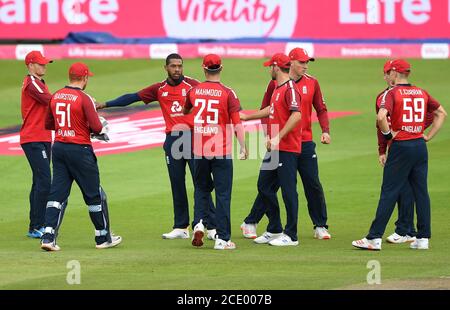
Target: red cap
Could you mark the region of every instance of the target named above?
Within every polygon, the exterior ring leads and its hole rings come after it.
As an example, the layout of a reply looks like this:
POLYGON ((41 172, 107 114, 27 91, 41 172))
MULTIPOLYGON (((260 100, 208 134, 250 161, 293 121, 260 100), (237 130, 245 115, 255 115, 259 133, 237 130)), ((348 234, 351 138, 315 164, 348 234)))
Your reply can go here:
POLYGON ((411 68, 410 64, 405 60, 401 59, 396 59, 391 62, 389 70, 393 70, 399 73, 409 73, 411 68))
POLYGON ((281 68, 289 68, 290 66, 290 58, 286 55, 282 53, 277 53, 273 55, 270 60, 266 61, 263 65, 267 67, 268 66, 276 65, 277 66, 281 68))
POLYGON ((73 75, 81 77, 88 76, 93 76, 93 73, 89 71, 89 69, 87 65, 83 63, 79 62, 71 65, 71 66, 69 69, 69 75, 73 75))
POLYGON ((47 63, 52 63, 53 61, 48 59, 42 55, 43 54, 39 51, 32 51, 28 53, 25 58, 25 64, 27 65, 31 63, 36 63, 42 65, 49 64, 47 63))
POLYGON ((315 58, 309 57, 309 56, 306 50, 302 48, 295 48, 290 51, 289 56, 291 60, 296 60, 301 62, 314 61, 315 61, 315 58))
POLYGON ((203 66, 205 69, 212 70, 217 70, 221 68, 221 59, 219 55, 215 54, 209 54, 203 57, 203 66))
POLYGON ((388 73, 391 69, 391 65, 393 61, 392 60, 388 60, 384 65, 383 70, 384 73, 388 73))

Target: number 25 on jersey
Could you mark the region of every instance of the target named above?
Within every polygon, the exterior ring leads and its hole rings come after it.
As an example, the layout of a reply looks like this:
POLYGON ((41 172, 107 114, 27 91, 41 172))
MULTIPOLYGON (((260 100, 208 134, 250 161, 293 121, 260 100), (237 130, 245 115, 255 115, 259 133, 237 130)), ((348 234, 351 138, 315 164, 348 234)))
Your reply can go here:
POLYGON ((194 119, 194 123, 197 124, 204 124, 205 122, 205 121, 202 117, 206 107, 206 125, 214 125, 218 124, 218 120, 219 112, 218 108, 216 108, 213 106, 219 104, 219 100, 211 99, 208 100, 204 99, 196 99, 194 103, 195 108, 196 107, 200 106, 200 108, 197 113, 194 119))

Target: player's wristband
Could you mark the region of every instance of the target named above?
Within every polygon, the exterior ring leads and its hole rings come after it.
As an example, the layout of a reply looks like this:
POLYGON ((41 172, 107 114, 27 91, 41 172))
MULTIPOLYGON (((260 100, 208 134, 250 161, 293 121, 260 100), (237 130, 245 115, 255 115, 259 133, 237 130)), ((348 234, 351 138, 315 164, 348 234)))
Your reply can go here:
POLYGON ((390 130, 386 133, 382 132, 383 135, 386 140, 390 140, 394 137, 393 136, 390 130))

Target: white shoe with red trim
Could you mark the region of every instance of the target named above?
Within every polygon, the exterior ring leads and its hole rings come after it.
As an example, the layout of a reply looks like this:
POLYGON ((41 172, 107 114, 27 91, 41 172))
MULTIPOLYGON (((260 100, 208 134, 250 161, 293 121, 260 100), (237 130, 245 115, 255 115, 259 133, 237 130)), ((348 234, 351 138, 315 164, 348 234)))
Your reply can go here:
POLYGON ((241 224, 240 228, 242 231, 244 237, 249 239, 253 239, 257 238, 257 234, 256 231, 257 225, 255 224, 246 224, 245 222, 241 224))
POLYGON ((370 239, 365 238, 351 242, 353 246, 361 249, 372 250, 381 250, 381 246, 382 240, 381 238, 377 238, 369 240, 370 239))
POLYGON ((314 238, 321 240, 326 240, 331 239, 331 236, 327 229, 324 227, 316 227, 314 231, 314 238))

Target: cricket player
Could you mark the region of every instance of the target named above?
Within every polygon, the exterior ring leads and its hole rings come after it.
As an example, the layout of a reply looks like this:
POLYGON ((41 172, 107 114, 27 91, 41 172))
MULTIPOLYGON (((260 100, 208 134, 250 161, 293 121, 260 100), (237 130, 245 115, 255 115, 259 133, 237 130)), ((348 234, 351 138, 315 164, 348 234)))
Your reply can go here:
MULTIPOLYGON (((186 165, 188 165, 192 176, 193 174, 193 167, 191 147, 191 132, 193 125, 193 115, 183 115, 182 110, 187 92, 193 87, 199 84, 198 80, 183 75, 183 60, 180 55, 175 53, 167 56, 164 68, 167 73, 167 79, 147 87, 136 93, 127 94, 105 103, 98 103, 97 108, 124 106, 130 105, 135 102, 142 101, 146 104, 156 101, 160 104, 166 127, 166 139, 163 147, 165 152, 166 162, 170 180, 173 200, 174 220, 173 230, 161 236, 165 239, 185 239, 189 238, 189 205, 185 183, 186 165)), ((211 240, 215 239, 216 234, 215 213, 215 208, 210 196, 209 201, 209 208, 207 214, 201 215, 207 228, 207 237, 211 240)), ((196 189, 193 196, 197 195, 196 189)))
MULTIPOLYGON (((316 60, 309 56, 306 50, 299 48, 295 48, 288 53, 291 60, 290 76, 295 82, 297 88, 301 95, 302 101, 301 107, 302 117, 302 151, 298 159, 297 171, 301 177, 310 217, 314 226, 314 238, 322 240, 330 239, 332 235, 328 232, 327 217, 327 211, 324 193, 319 177, 318 166, 318 159, 315 149, 316 145, 312 138, 312 125, 311 116, 313 107, 315 110, 322 130, 321 143, 326 144, 330 144, 331 140, 329 128, 329 121, 327 109, 320 87, 319 82, 312 76, 307 73, 309 62, 316 60)), ((251 211, 241 226, 244 237, 252 239, 257 238, 256 229, 257 223, 261 220, 267 208, 263 204, 260 196, 258 195, 254 203, 251 211)), ((261 110, 270 105, 270 98, 276 86, 276 81, 272 80, 269 84, 263 99, 261 110)), ((261 122, 265 124, 266 120, 262 118, 261 122)))
POLYGON ((270 72, 277 85, 271 96, 270 105, 255 113, 244 117, 245 120, 259 119, 269 117, 267 132, 268 133, 267 152, 259 173, 258 184, 258 194, 266 208, 266 213, 269 219, 269 223, 265 232, 253 241, 259 244, 267 244, 275 246, 295 246, 299 244, 297 233, 298 207, 297 180, 296 176, 299 157, 302 151, 302 109, 301 96, 294 82, 289 76, 289 70, 291 66, 291 58, 281 53, 277 53, 268 61, 263 66, 270 66, 270 72), (286 226, 283 231, 280 218, 280 210, 278 205, 277 192, 280 187, 287 214, 286 226), (264 164, 273 161, 274 156, 279 158, 275 167, 269 167, 264 164))
MULTIPOLYGON (((415 241, 416 231, 414 224, 414 194, 408 180, 400 193, 397 201, 398 209, 398 219, 395 223, 395 232, 387 237, 386 242, 394 244, 409 243, 415 241)), ((387 156, 388 142, 392 142, 392 140, 388 141, 385 139, 377 123, 377 136, 378 142, 379 162, 382 167, 384 167, 386 162, 387 156)), ((378 114, 381 103, 384 93, 395 85, 395 81, 391 80, 389 72, 392 60, 388 60, 383 67, 384 77, 388 87, 379 94, 376 99, 376 113, 378 114)), ((434 113, 427 112, 425 120, 425 128, 428 128, 431 124, 434 118, 434 113)), ((390 118, 388 115, 388 122, 390 126, 390 118)))
POLYGON ((410 63, 402 59, 396 59, 391 62, 389 67, 385 69, 389 74, 389 79, 395 80, 395 86, 385 92, 382 97, 377 118, 377 122, 382 134, 386 140, 393 140, 389 152, 384 168, 382 185, 380 198, 375 218, 366 237, 352 242, 353 246, 361 249, 374 250, 381 250, 382 238, 387 224, 391 216, 400 193, 406 182, 410 183, 416 204, 417 220, 417 237, 409 246, 413 249, 428 249, 431 232, 430 202, 427 185, 428 157, 426 142, 430 141, 439 131, 446 117, 446 112, 440 104, 424 90, 410 84, 408 80, 411 69, 410 63), (435 113, 432 125, 427 135, 424 134, 427 113, 435 113), (389 129, 388 116, 390 116, 391 127, 389 129))
POLYGON ((28 74, 23 81, 21 99, 21 110, 23 123, 20 132, 20 144, 26 156, 32 171, 32 187, 29 195, 30 209, 29 217, 30 221, 27 236, 31 238, 41 238, 44 228, 45 213, 48 195, 50 190, 51 180, 50 164, 51 152, 52 132, 45 129, 45 119, 49 103, 52 96, 43 78, 46 73, 48 63, 53 62, 43 56, 41 52, 37 51, 30 51, 25 58, 25 63, 28 70, 28 74))
POLYGON ((185 114, 192 113, 194 117, 193 143, 194 163, 194 183, 199 193, 196 197, 194 209, 194 232, 192 244, 199 247, 203 245, 204 228, 202 216, 208 208, 210 195, 213 189, 216 195, 216 208, 217 238, 213 249, 222 250, 231 250, 236 248, 235 244, 231 240, 231 227, 230 208, 233 177, 232 148, 233 124, 240 146, 241 159, 247 159, 247 150, 245 144, 245 133, 239 117, 240 102, 234 90, 224 85, 220 81, 222 66, 221 58, 215 54, 207 54, 203 60, 203 67, 206 81, 199 84, 188 92, 183 112, 185 114))
POLYGON ((59 229, 61 225, 73 181, 77 183, 81 190, 92 222, 95 227, 95 240, 97 249, 103 249, 116 246, 121 243, 122 237, 111 235, 107 199, 106 194, 100 185, 99 171, 96 158, 91 143, 91 133, 98 135, 104 134, 104 128, 96 112, 94 100, 84 91, 88 83, 89 77, 93 76, 87 65, 80 63, 74 63, 69 69, 69 85, 53 94, 46 120, 46 128, 55 130, 55 142, 52 149, 53 178, 45 216, 45 228, 41 243, 41 248, 47 251, 60 251, 56 241, 59 229))

